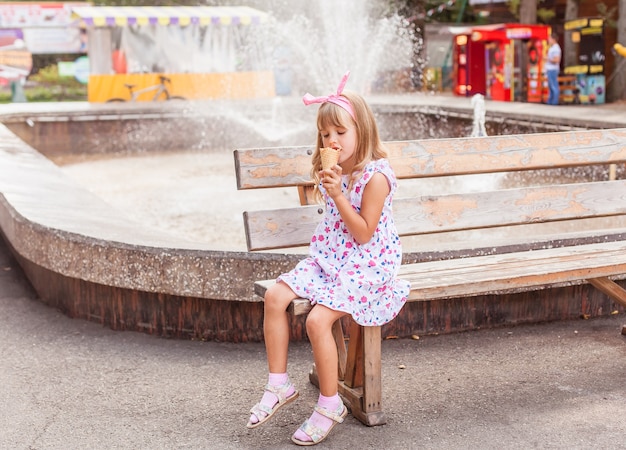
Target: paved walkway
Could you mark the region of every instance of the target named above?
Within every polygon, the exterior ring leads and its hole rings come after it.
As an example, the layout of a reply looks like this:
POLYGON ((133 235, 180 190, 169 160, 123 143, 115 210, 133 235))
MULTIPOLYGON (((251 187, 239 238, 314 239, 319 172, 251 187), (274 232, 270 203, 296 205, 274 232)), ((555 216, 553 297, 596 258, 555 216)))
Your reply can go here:
MULTIPOLYGON (((317 390, 308 383, 307 373, 311 362, 310 347, 305 343, 292 344, 290 371, 302 394, 300 399, 259 430, 245 429, 249 409, 260 397, 266 369, 263 345, 165 340, 133 332, 116 332, 82 320, 74 320, 40 303, 2 241, 0 245, 0 449, 295 449, 288 438, 309 414, 317 397, 317 390)), ((619 333, 626 317, 617 315, 607 319, 583 320, 422 338, 418 340, 388 340, 383 343, 383 395, 389 424, 369 429, 349 416, 318 449, 523 449, 534 448, 569 449, 626 449, 626 383, 626 338, 619 333)))

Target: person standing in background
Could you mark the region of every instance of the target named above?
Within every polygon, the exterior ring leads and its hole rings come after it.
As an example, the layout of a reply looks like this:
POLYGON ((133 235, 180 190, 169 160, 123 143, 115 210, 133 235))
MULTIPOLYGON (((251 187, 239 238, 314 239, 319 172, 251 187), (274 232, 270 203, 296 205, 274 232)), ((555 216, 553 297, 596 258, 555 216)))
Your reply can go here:
POLYGON ((549 93, 547 104, 554 105, 558 105, 560 92, 559 89, 558 77, 560 70, 560 65, 562 53, 561 48, 558 43, 558 36, 556 33, 552 33, 549 38, 549 47, 547 55, 547 61, 545 65, 546 73, 548 81, 549 93))

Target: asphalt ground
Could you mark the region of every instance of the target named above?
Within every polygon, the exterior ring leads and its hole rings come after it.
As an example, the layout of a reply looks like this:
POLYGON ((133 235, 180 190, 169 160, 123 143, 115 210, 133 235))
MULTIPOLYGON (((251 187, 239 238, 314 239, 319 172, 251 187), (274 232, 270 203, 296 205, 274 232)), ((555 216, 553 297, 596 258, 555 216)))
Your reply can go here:
MULTIPOLYGON (((307 380, 312 357, 308 343, 294 343, 290 350, 290 374, 301 393, 300 399, 280 412, 266 425, 254 430, 246 429, 249 408, 260 399, 266 376, 264 345, 170 340, 133 332, 116 332, 93 323, 72 319, 40 302, 2 240, 0 245, 0 449, 294 449, 289 436, 311 412, 319 392, 307 380)), ((384 426, 366 427, 349 415, 317 449, 626 449, 626 336, 620 335, 626 314, 603 318, 514 327, 383 342, 383 399, 388 421, 384 426)))

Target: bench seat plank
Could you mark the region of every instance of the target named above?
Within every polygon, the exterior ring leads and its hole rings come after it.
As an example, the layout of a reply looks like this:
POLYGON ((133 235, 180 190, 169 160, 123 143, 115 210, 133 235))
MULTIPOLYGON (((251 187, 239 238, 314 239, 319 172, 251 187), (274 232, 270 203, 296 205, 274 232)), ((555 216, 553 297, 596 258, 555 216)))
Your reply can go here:
MULTIPOLYGON (((481 256, 402 265, 400 271, 399 277, 410 282, 411 290, 408 301, 422 301, 505 292, 519 292, 533 288, 577 282, 584 280, 599 279, 619 275, 626 273, 626 241, 612 242, 493 255, 481 256)), ((297 299, 292 302, 290 311, 295 315, 307 314, 311 307, 307 299, 297 299)), ((255 293, 262 298, 266 290, 275 280, 264 280, 255 282, 255 293)), ((626 306, 626 301, 620 301, 621 292, 613 291, 611 297, 626 306)))
POLYGON ((613 242, 504 254, 404 265, 400 271, 400 277, 408 280, 411 284, 410 300, 427 300, 513 291, 567 283, 594 278, 615 276, 626 273, 626 241, 613 242))

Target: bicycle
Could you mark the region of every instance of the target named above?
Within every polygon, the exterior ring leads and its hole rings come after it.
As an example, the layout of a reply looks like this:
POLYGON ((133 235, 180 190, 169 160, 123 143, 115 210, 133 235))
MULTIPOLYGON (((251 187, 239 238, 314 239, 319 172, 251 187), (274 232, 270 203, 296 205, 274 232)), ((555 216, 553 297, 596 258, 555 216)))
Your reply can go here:
POLYGON ((130 99, 126 99, 119 97, 108 99, 106 103, 119 102, 128 102, 126 101, 136 102, 139 96, 147 92, 156 91, 151 100, 152 101, 167 100, 186 100, 186 98, 181 96, 175 96, 171 95, 166 85, 166 82, 171 84, 171 79, 162 75, 159 76, 160 83, 156 85, 150 86, 137 90, 134 89, 137 85, 124 83, 124 85, 129 91, 130 99))

